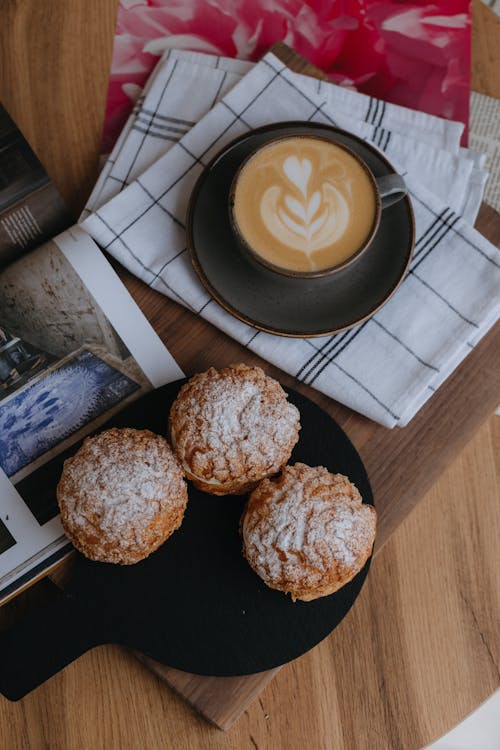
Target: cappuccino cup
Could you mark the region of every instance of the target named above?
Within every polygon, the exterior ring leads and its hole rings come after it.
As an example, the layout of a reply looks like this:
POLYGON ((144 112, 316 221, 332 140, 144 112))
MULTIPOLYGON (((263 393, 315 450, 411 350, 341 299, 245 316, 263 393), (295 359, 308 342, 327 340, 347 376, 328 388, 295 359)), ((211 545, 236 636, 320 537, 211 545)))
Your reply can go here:
POLYGON ((366 163, 351 149, 342 142, 315 135, 282 136, 271 140, 248 156, 239 167, 233 179, 229 195, 229 208, 231 227, 240 244, 257 263, 275 272, 289 276, 309 278, 329 275, 339 271, 355 261, 368 250, 378 230, 382 210, 406 195, 407 191, 403 178, 396 174, 375 178, 366 163))

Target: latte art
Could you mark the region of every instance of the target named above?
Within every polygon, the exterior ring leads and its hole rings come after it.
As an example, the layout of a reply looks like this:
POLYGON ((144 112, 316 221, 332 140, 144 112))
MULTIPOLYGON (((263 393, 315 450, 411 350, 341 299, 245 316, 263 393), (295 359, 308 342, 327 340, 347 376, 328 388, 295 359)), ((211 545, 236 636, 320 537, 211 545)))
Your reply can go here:
POLYGON ((264 147, 251 158, 242 170, 235 187, 233 214, 240 234, 253 251, 273 265, 296 271, 316 271, 331 267, 344 261, 357 251, 371 231, 376 214, 376 200, 373 185, 368 174, 357 160, 348 151, 324 139, 297 136, 283 139, 264 147))
MULTIPOLYGON (((326 179, 319 188, 310 194, 308 187, 313 168, 311 161, 305 158, 300 161, 296 156, 289 156, 283 161, 282 170, 286 178, 290 183, 290 192, 277 185, 269 187, 262 196, 260 210, 262 221, 272 235, 292 248, 303 252, 310 256, 313 251, 319 250, 333 243, 343 235, 349 223, 351 211, 348 201, 337 187, 326 179), (299 197, 293 197, 297 190, 301 193, 299 197)), ((346 187, 350 188, 347 180, 346 187)))

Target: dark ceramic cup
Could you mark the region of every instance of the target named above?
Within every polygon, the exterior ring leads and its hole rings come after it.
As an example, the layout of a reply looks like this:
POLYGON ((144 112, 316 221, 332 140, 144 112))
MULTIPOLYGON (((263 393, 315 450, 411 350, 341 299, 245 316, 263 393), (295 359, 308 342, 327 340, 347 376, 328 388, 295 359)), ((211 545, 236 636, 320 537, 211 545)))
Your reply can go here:
POLYGON ((356 262, 370 248, 379 228, 382 211, 407 196, 407 188, 403 178, 398 173, 375 177, 365 161, 353 150, 344 143, 331 138, 326 138, 315 135, 295 135, 293 136, 280 136, 267 142, 262 146, 250 153, 239 166, 234 176, 229 193, 229 215, 232 231, 240 246, 251 260, 270 271, 289 277, 310 279, 330 276, 342 270, 356 262), (309 271, 292 269, 274 264, 255 250, 244 235, 239 226, 234 212, 235 195, 240 177, 250 162, 271 146, 279 142, 290 138, 297 139, 307 138, 332 144, 346 152, 359 164, 367 176, 371 185, 375 202, 375 215, 369 232, 362 244, 354 248, 352 252, 345 260, 329 267, 309 271))

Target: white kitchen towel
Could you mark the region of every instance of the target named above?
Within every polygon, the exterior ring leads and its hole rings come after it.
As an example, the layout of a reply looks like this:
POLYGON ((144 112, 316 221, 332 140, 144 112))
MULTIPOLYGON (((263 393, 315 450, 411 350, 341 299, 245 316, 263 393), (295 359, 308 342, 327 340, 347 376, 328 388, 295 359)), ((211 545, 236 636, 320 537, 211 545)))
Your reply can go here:
MULTIPOLYGON (((111 199, 165 153, 206 113, 253 67, 253 63, 200 53, 169 49, 165 53, 149 80, 101 173, 82 215, 82 219, 111 199)), ((402 160, 406 157, 424 182, 429 181, 437 193, 447 200, 450 206, 470 221, 474 221, 479 208, 487 175, 484 169, 484 156, 458 147, 464 125, 434 117, 365 97, 347 89, 333 86, 330 94, 346 129, 351 129, 350 124, 354 115, 362 118, 363 109, 371 103, 366 120, 375 124, 374 138, 376 143, 384 143, 395 134, 403 135, 403 143, 393 143, 392 151, 400 151, 402 160), (391 133, 380 126, 382 119, 390 123, 391 133), (435 153, 424 144, 432 145, 440 150, 435 153), (436 168, 440 170, 436 185, 436 168)))
POLYGON ((83 218, 112 198, 150 166, 187 132, 205 114, 253 67, 253 63, 218 56, 168 49, 160 60, 142 92, 129 92, 138 96, 135 106, 99 176, 82 214, 83 218))
MULTIPOLYGON (((270 53, 235 84, 211 110, 174 145, 121 192, 93 212, 82 225, 105 248, 145 282, 197 312, 266 359, 350 407, 386 425, 405 425, 498 318, 500 306, 500 263, 496 249, 471 227, 464 215, 473 219, 482 193, 478 160, 459 151, 460 125, 375 100, 367 96, 292 72, 270 53), (397 293, 372 319, 346 332, 329 337, 291 340, 257 331, 233 318, 210 298, 193 272, 187 257, 184 218, 191 189, 204 166, 220 149, 237 136, 263 124, 292 119, 314 121, 342 126, 376 144, 406 175, 416 219, 417 243, 410 271, 397 293)), ((197 94, 180 80, 183 96, 189 99, 197 94)), ((120 150, 127 151, 126 140, 120 150)))

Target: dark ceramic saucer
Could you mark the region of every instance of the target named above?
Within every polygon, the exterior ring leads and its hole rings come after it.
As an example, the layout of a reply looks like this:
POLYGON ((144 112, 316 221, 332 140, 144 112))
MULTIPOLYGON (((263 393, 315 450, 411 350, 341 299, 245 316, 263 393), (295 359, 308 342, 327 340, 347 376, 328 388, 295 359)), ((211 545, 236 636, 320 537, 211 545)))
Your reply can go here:
POLYGON ((394 169, 382 155, 366 142, 345 131, 317 123, 291 122, 271 125, 254 130, 232 142, 213 159, 201 175, 192 193, 188 210, 187 227, 188 247, 194 268, 204 286, 222 307, 241 320, 259 329, 276 334, 294 337, 311 337, 335 333, 356 325, 372 315, 389 299, 403 279, 412 256, 415 234, 413 213, 410 200, 406 197, 383 211, 379 229, 371 247, 358 261, 332 276, 308 279, 298 279, 271 272, 250 260, 235 238, 230 224, 228 198, 233 177, 240 164, 252 151, 278 136, 303 135, 320 135, 346 144, 364 159, 376 177, 393 173, 394 169))

